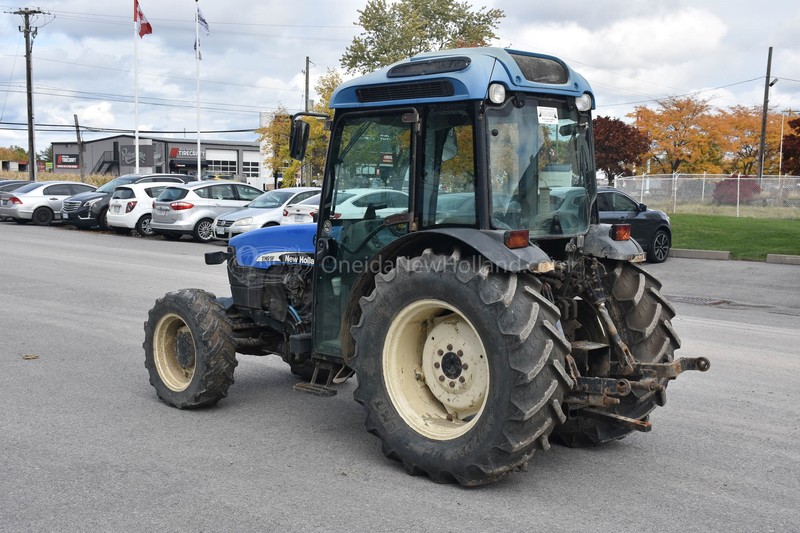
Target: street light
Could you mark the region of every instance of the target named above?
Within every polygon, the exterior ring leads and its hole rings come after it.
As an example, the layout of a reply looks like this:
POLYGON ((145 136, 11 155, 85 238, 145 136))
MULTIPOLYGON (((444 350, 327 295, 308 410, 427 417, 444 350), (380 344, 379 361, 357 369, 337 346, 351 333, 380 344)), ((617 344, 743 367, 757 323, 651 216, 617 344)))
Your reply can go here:
POLYGON ((773 48, 769 46, 766 75, 765 80, 764 97, 762 113, 762 122, 760 143, 758 165, 758 175, 759 183, 761 182, 763 175, 763 170, 767 117, 769 96, 769 89, 778 81, 777 78, 770 82, 771 75, 770 74, 771 70, 772 52, 773 48))

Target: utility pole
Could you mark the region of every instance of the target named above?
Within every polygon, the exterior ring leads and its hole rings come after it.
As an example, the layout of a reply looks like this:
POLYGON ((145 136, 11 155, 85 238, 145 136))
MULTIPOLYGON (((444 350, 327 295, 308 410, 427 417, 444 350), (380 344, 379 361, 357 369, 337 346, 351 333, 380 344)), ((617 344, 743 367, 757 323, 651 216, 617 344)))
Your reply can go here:
MULTIPOLYGON (((306 56, 305 61, 305 68, 304 72, 305 76, 304 108, 305 113, 309 111, 309 80, 310 64, 310 60, 309 56, 306 56)), ((303 186, 305 185, 305 178, 307 162, 302 162, 300 169, 300 185, 303 186)), ((310 177, 308 181, 310 182, 310 177)))
POLYGON ((769 47, 765 82, 764 95, 762 114, 762 121, 759 153, 758 166, 758 182, 760 185, 763 175, 764 158, 765 152, 767 117, 768 111, 769 91, 770 87, 776 83, 777 79, 773 81, 770 80, 771 74, 772 47, 769 47))
POLYGON ((33 99, 32 74, 32 43, 38 32, 38 28, 31 27, 30 20, 31 16, 43 14, 42 10, 25 8, 13 12, 13 14, 22 15, 24 22, 24 26, 19 26, 19 31, 23 32, 25 36, 26 48, 26 72, 27 94, 28 130, 28 144, 29 154, 28 169, 30 181, 35 181, 37 161, 36 162, 33 99))
POLYGON ((74 120, 77 140, 78 148, 78 163, 80 170, 81 182, 84 183, 85 181, 85 171, 83 161, 83 144, 80 132, 79 122, 77 114, 74 114, 74 120))

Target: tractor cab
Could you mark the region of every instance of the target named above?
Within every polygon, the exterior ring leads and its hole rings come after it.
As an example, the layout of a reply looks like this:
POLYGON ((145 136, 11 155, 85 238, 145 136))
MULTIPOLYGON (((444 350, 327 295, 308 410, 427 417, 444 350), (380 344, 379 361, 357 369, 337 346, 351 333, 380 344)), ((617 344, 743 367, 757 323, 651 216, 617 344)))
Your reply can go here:
MULTIPOLYGON (((389 246, 394 240, 421 241, 417 233, 436 233, 432 238, 446 248, 458 240, 468 248, 483 240, 504 246, 506 259, 526 266, 533 261, 541 264, 539 271, 551 264, 549 256, 524 249, 544 247, 549 240, 565 241, 588 232, 591 216, 590 208, 596 194, 591 135, 592 93, 586 81, 554 57, 494 48, 480 48, 423 54, 341 85, 332 96, 333 119, 317 232, 317 261, 314 339, 315 352, 340 357, 341 319, 354 288, 365 275, 373 275, 383 267, 374 259, 388 258, 387 251, 404 245, 389 246), (374 192, 353 201, 353 192, 369 188, 374 192)), ((308 126, 299 113, 293 119, 293 154, 303 154, 308 126)))

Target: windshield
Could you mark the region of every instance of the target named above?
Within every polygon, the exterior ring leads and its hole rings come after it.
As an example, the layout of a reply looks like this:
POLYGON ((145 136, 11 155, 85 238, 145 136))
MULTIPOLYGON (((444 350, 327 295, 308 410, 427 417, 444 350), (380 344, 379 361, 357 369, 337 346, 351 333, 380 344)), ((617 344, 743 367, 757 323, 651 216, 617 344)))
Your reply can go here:
POLYGON ((271 209, 280 207, 295 193, 291 191, 273 190, 258 197, 249 204, 248 207, 253 208, 258 208, 271 209))
POLYGON ((511 99, 503 107, 486 109, 489 138, 489 169, 493 199, 493 226, 503 229, 529 229, 532 237, 559 237, 584 233, 589 226, 589 208, 594 190, 594 170, 587 137, 589 128, 587 116, 583 118, 585 125, 578 125, 579 116, 577 111, 565 101, 528 98, 522 107, 517 107, 511 99))
POLYGON ((118 177, 101 186, 97 188, 95 192, 104 193, 112 193, 118 185, 130 183, 132 180, 129 178, 122 177, 118 177))

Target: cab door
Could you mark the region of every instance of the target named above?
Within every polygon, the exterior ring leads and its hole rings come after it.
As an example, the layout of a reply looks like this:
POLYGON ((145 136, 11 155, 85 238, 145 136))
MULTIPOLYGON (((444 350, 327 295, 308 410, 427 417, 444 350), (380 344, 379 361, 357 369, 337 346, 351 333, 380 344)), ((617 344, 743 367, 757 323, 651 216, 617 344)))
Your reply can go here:
POLYGON ((386 245, 408 232, 412 203, 409 175, 415 143, 414 129, 418 116, 407 109, 396 113, 377 115, 354 113, 338 120, 333 129, 327 172, 318 219, 313 335, 314 349, 319 354, 341 358, 340 329, 350 324, 343 325, 341 318, 350 293, 358 277, 370 267, 370 260, 386 245), (355 209, 351 203, 357 197, 370 199, 355 209))

